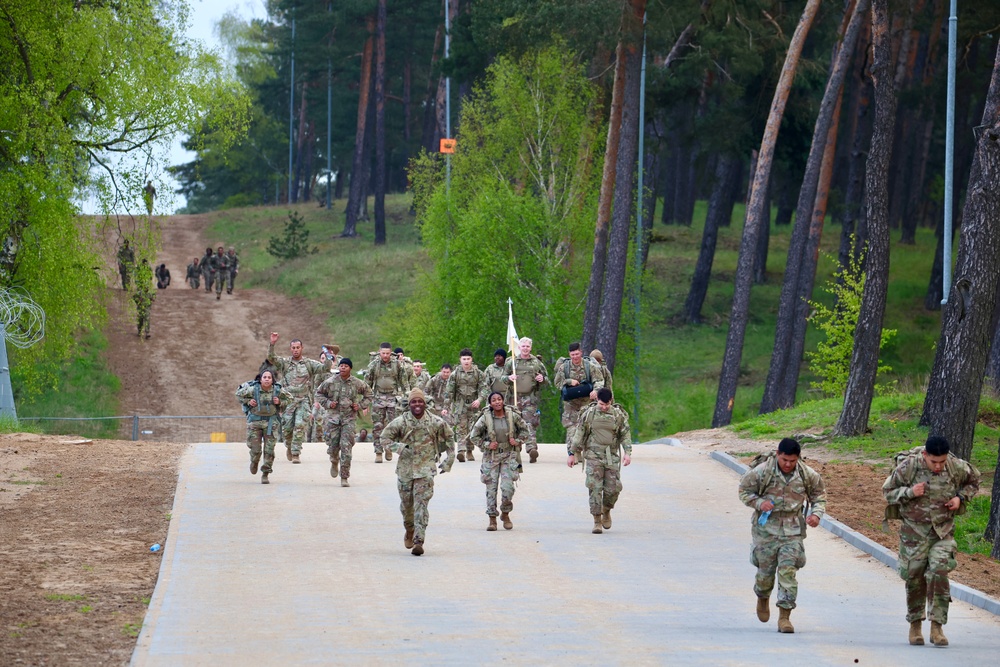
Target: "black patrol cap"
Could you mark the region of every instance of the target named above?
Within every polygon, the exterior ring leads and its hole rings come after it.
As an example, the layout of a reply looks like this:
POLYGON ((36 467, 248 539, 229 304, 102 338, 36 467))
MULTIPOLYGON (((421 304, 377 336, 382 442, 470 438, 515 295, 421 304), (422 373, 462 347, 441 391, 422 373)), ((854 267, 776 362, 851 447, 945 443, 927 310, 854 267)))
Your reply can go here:
POLYGON ((396 347, 393 351, 393 353, 397 354, 401 354, 405 352, 404 351, 401 347, 396 347))
POLYGON ((498 348, 494 353, 494 357, 499 355, 500 356, 504 357, 506 359, 507 355, 507 351, 502 348, 498 348))
POLYGON ((338 365, 342 365, 347 364, 350 368, 354 368, 352 362, 350 358, 344 357, 342 358, 341 358, 338 365))

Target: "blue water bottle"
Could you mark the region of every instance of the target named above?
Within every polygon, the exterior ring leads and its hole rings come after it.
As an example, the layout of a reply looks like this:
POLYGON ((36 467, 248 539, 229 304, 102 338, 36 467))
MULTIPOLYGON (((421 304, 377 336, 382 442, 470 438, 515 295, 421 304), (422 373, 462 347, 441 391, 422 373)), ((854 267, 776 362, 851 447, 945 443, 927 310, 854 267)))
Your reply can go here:
POLYGON ((161 550, 161 545, 158 543, 154 543, 150 548, 150 552, 156 553, 157 552, 161 550))

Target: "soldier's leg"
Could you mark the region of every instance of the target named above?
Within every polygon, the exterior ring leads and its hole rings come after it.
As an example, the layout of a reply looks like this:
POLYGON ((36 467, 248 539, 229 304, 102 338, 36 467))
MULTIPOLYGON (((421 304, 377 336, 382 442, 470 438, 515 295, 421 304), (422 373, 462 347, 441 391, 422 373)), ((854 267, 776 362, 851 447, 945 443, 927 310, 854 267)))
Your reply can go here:
POLYGON ((434 481, 433 477, 427 477, 413 480, 413 512, 414 542, 424 543, 426 531, 429 521, 429 502, 433 495, 434 489, 434 481))
MULTIPOLYGON (((248 422, 246 432, 246 443, 249 450, 251 465, 259 463, 262 452, 262 447, 261 443, 263 432, 256 426, 261 422, 248 422)), ((252 472, 256 473, 252 466, 252 472)))
POLYGON ((484 454, 481 466, 481 480, 486 486, 486 514, 491 517, 495 517, 499 515, 497 508, 497 495, 500 478, 500 466, 495 463, 487 454, 484 454))
POLYGON ((231 270, 228 274, 227 290, 227 294, 232 294, 234 286, 234 281, 235 277, 231 270))
POLYGON ((501 463, 499 467, 499 489, 501 497, 500 511, 507 514, 513 510, 512 500, 515 490, 515 483, 519 477, 517 469, 518 465, 515 458, 508 458, 501 463))
POLYGON ((528 426, 530 434, 525 446, 525 451, 529 454, 533 462, 537 457, 537 434, 539 427, 538 401, 536 396, 532 395, 527 397, 519 397, 518 404, 522 417, 528 426), (531 452, 535 452, 535 456, 531 456, 531 452))
POLYGON ((413 481, 409 481, 397 480, 397 486, 400 497, 400 510, 403 517, 404 528, 410 531, 414 529, 414 498, 413 481))
POLYGON ((754 534, 754 541, 750 561, 757 569, 755 577, 754 592, 760 598, 769 598, 774 586, 778 559, 778 543, 771 536, 754 534))
POLYGON ((926 618, 928 591, 926 576, 930 546, 929 542, 914 535, 907 535, 907 527, 905 522, 901 529, 901 536, 898 563, 898 573, 905 583, 907 612, 906 617, 907 622, 921 621, 926 618))
POLYGON ((569 403, 564 402, 561 422, 566 430, 566 438, 567 452, 570 453, 573 439, 575 436, 576 430, 579 420, 580 411, 576 409, 569 403))
POLYGON ((588 458, 585 463, 586 469, 586 478, 585 483, 589 493, 589 499, 590 513, 593 515, 601 515, 603 510, 604 482, 605 472, 605 468, 604 464, 595 458, 594 459, 588 458))
POLYGON ((215 291, 218 299, 220 297, 226 281, 224 273, 219 273, 216 278, 215 283, 215 291))
POLYGON ((776 603, 777 607, 790 610, 795 608, 797 595, 797 583, 796 574, 797 570, 805 566, 806 560, 803 542, 802 538, 783 538, 778 549, 776 575, 777 573, 778 593, 776 603))
POLYGON ((281 436, 286 448, 287 457, 291 461, 291 439, 295 416, 293 404, 286 407, 282 415, 281 422, 281 436))
POLYGON ((340 423, 334 423, 329 420, 325 420, 324 435, 324 441, 327 446, 326 452, 331 464, 336 463, 331 469, 331 475, 339 475, 339 465, 340 457, 339 446, 340 434, 342 426, 340 423))
POLYGON ((957 546, 953 539, 946 539, 935 542, 929 549, 927 568, 925 576, 927 584, 927 601, 929 606, 928 615, 930 620, 944 625, 947 621, 949 604, 951 599, 948 573, 956 568, 957 564, 955 557, 957 546))
POLYGON ((293 456, 300 455, 305 438, 311 406, 307 400, 302 400, 296 404, 294 410, 295 412, 294 423, 292 427, 291 450, 293 456))
POLYGON ((342 426, 339 439, 340 476, 344 479, 349 478, 351 468, 353 447, 355 443, 355 424, 353 420, 346 421, 342 426))
POLYGON ((609 509, 613 509, 616 504, 623 486, 621 482, 619 469, 614 466, 606 466, 603 483, 603 507, 609 509))
MULTIPOLYGON (((277 425, 272 431, 270 435, 267 434, 266 425, 263 430, 263 453, 261 469, 262 473, 270 474, 273 469, 274 454, 277 434, 276 436, 277 425)), ((261 422, 265 424, 268 422, 261 422)))

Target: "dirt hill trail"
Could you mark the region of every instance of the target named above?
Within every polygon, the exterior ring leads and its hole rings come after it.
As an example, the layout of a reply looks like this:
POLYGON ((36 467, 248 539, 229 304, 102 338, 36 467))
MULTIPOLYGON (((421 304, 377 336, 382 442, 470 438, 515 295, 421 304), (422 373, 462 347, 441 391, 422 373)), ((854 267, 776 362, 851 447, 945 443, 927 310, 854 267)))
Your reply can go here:
POLYGON ((217 247, 220 240, 207 237, 205 217, 195 215, 177 215, 162 218, 162 249, 155 264, 165 263, 173 279, 168 289, 158 290, 151 317, 151 339, 139 338, 134 321, 127 319, 124 294, 118 285, 113 286, 107 333, 109 344, 107 356, 112 371, 121 379, 121 414, 158 415, 240 415, 233 393, 240 382, 253 378, 267 351, 269 332, 279 332, 278 353, 286 354, 289 339, 302 338, 308 356, 323 343, 335 342, 320 313, 315 313, 304 299, 291 298, 262 289, 245 290, 238 276, 232 296, 223 292, 219 301, 203 287, 191 289, 184 281, 187 266, 196 255, 200 257, 208 246, 217 247))

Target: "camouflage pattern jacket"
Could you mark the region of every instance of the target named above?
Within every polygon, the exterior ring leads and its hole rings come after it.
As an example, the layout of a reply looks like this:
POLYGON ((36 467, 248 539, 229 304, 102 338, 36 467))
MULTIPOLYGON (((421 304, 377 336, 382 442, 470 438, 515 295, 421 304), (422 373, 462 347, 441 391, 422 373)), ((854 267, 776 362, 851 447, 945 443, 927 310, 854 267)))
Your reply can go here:
POLYGON ((517 410, 509 406, 504 406, 505 417, 497 417, 493 415, 490 407, 485 408, 470 432, 470 441, 487 455, 494 451, 499 455, 518 451, 531 436, 531 432, 528 426, 517 410), (489 444, 494 441, 498 443, 498 448, 494 450, 489 450, 489 444), (517 448, 511 446, 509 440, 512 436, 518 444, 517 448))
POLYGON ((492 363, 483 372, 483 376, 481 382, 480 393, 479 397, 482 405, 485 405, 489 394, 495 391, 499 392, 503 395, 506 391, 506 387, 508 383, 504 381, 504 372, 505 368, 492 363))
POLYGON ((977 494, 980 482, 980 473, 973 465, 949 453, 943 472, 936 474, 932 473, 921 454, 923 447, 913 450, 893 471, 883 485, 883 494, 887 502, 900 505, 900 515, 906 528, 912 529, 916 535, 930 538, 932 531, 941 539, 952 538, 954 531, 954 518, 956 513, 944 507, 945 503, 957 496, 965 503, 977 494), (927 482, 925 493, 918 497, 913 494, 912 487, 921 482, 927 482))
POLYGON ((632 450, 628 413, 618 404, 612 404, 609 410, 601 411, 596 401, 589 405, 581 414, 580 425, 571 444, 571 453, 579 460, 588 456, 599 459, 607 465, 617 465, 622 448, 630 457, 632 450))
MULTIPOLYGON (((557 389, 561 390, 564 386, 568 386, 569 380, 573 379, 581 383, 587 381, 588 373, 594 390, 604 387, 604 377, 599 364, 588 357, 584 357, 579 366, 573 364, 570 358, 560 358, 556 364, 556 374, 554 384, 557 389)), ((581 397, 565 403, 575 409, 580 410, 586 407, 592 400, 588 397, 581 397)))
POLYGON ((280 383, 296 401, 311 398, 313 384, 318 377, 326 378, 332 367, 332 363, 329 359, 324 363, 303 357, 297 361, 290 357, 276 357, 274 349, 274 344, 268 346, 267 361, 277 369, 280 383))
POLYGON ((449 472, 455 460, 455 438, 453 429, 442 419, 426 411, 419 420, 408 410, 388 424, 382 432, 381 439, 391 451, 399 455, 396 470, 399 481, 408 482, 416 479, 436 476, 438 470, 436 466, 439 455, 443 453, 448 456, 441 466, 441 472, 449 472))
POLYGON ((754 509, 752 520, 752 532, 755 539, 774 537, 804 537, 806 527, 804 509, 809 504, 809 513, 821 518, 826 512, 826 498, 823 480, 817 472, 799 460, 795 469, 787 476, 778 468, 777 458, 772 455, 743 475, 739 484, 739 497, 744 504, 754 509), (775 505, 763 527, 757 522, 761 515, 760 505, 769 500, 775 505))
POLYGON ((334 423, 341 423, 356 418, 358 413, 370 407, 373 395, 371 388, 364 382, 356 377, 350 375, 346 381, 337 373, 323 381, 316 390, 315 399, 327 412, 327 418, 334 423), (353 410, 354 403, 358 403, 358 411, 353 410), (337 406, 331 406, 334 401, 337 406))
POLYGON ((473 364, 469 371, 465 371, 460 366, 453 370, 445 390, 445 402, 444 407, 450 413, 464 411, 469 405, 480 397, 480 390, 483 380, 483 371, 473 364))
POLYGON ((412 370, 408 371, 405 366, 393 356, 388 363, 383 363, 377 354, 372 360, 364 373, 367 382, 376 394, 390 394, 404 397, 411 389, 410 377, 412 377, 412 370))
POLYGON ((431 377, 427 384, 423 389, 427 395, 426 405, 439 409, 444 406, 445 397, 448 381, 442 376, 441 372, 439 372, 431 377))
MULTIPOLYGON (((548 372, 543 362, 534 355, 530 355, 529 359, 523 359, 518 356, 507 359, 504 368, 505 379, 516 372, 518 376, 516 383, 517 394, 519 398, 538 392, 542 384, 549 381, 548 372), (541 384, 536 382, 535 377, 538 373, 544 377, 541 384)), ((505 383, 509 397, 513 400, 513 383, 507 378, 505 383)))
POLYGON ((210 268, 213 273, 223 273, 228 271, 230 267, 229 264, 229 257, 224 254, 221 255, 215 254, 211 256, 210 264, 210 268))
POLYGON ((419 388, 427 393, 427 388, 432 378, 426 370, 423 370, 418 377, 414 372, 412 384, 414 388, 419 388))

